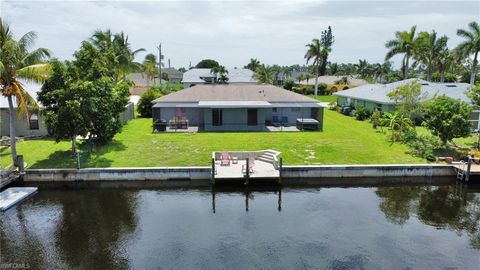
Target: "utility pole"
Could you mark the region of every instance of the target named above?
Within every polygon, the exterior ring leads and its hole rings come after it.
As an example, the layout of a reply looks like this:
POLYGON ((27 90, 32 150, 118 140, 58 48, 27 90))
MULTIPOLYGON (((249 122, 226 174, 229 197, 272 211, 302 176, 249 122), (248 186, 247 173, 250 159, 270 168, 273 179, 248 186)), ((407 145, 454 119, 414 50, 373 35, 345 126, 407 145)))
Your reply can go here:
POLYGON ((161 69, 162 64, 162 60, 163 56, 161 52, 161 42, 158 47, 159 53, 159 84, 163 83, 162 82, 162 67, 161 69))
POLYGON ((171 70, 170 59, 168 59, 168 82, 170 82, 171 78, 170 79, 171 74, 171 70))

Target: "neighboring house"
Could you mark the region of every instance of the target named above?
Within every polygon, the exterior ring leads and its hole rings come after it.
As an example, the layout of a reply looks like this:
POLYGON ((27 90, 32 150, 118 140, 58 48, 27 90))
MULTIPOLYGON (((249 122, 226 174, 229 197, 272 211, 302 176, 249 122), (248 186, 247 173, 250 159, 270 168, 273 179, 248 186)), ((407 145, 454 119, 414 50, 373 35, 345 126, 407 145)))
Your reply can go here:
MULTIPOLYGON (((158 76, 153 79, 148 78, 147 74, 140 72, 136 72, 138 73, 131 73, 128 78, 128 79, 132 81, 133 83, 129 90, 131 95, 141 95, 145 92, 151 87, 156 84, 158 84, 158 76)), ((168 83, 167 81, 163 80, 162 79, 162 83, 168 83)), ((162 71, 163 73, 163 68, 162 71)))
POLYGON ((289 73, 288 75, 283 72, 279 72, 277 75, 276 80, 276 84, 279 85, 283 85, 283 84, 287 79, 291 79, 296 83, 298 83, 298 77, 301 75, 305 75, 309 74, 308 71, 302 71, 305 69, 301 69, 301 71, 293 70, 290 75, 289 73))
MULTIPOLYGON (((466 92, 470 89, 471 85, 466 83, 441 83, 429 82, 424 80, 414 79, 409 79, 387 84, 368 84, 347 90, 335 93, 334 94, 337 98, 337 105, 342 106, 362 107, 371 113, 376 109, 383 112, 393 112, 395 109, 395 102, 386 95, 393 91, 398 87, 407 84, 413 81, 418 81, 421 85, 422 93, 424 93, 427 99, 443 95, 470 103, 472 103, 471 99, 467 96, 466 92)), ((479 128, 480 110, 474 110, 471 116, 471 120, 476 128, 479 128)))
MULTIPOLYGON (((25 115, 19 115, 15 98, 14 99, 14 107, 16 136, 21 137, 27 137, 44 136, 48 135, 48 130, 45 121, 45 116, 41 113, 30 115, 29 119, 25 119, 25 115)), ((10 136, 9 119, 9 107, 7 98, 0 94, 0 136, 10 136)), ((39 104, 41 112, 42 106, 37 99, 37 94, 41 89, 42 85, 34 82, 20 80, 25 89, 34 99, 39 104)), ((130 101, 126 106, 124 111, 120 114, 120 120, 124 123, 134 118, 134 104, 130 101)))
MULTIPOLYGON (((15 126, 16 136, 21 137, 25 137, 44 136, 48 134, 47 128, 44 122, 44 116, 41 114, 31 114, 29 119, 26 119, 24 115, 19 115, 15 98, 13 98, 14 102, 14 112, 15 126)), ((10 136, 9 119, 9 107, 7 98, 0 94, 0 136, 10 136)), ((37 93, 41 88, 41 84, 33 82, 25 81, 21 80, 25 90, 37 101, 37 93)))
MULTIPOLYGON (((162 73, 166 73, 168 74, 169 82, 174 83, 180 83, 182 80, 183 76, 183 72, 179 71, 174 68, 162 68, 162 73)), ((158 81, 158 78, 157 79, 158 81)))
POLYGON ((197 126, 200 130, 209 131, 267 131, 267 126, 274 125, 278 121, 284 121, 287 126, 296 126, 296 119, 306 119, 315 118, 319 123, 319 130, 323 129, 323 107, 315 100, 307 97, 272 85, 260 84, 213 84, 209 85, 198 85, 163 96, 153 101, 153 118, 154 122, 161 120, 168 121, 179 117, 187 119, 190 126, 197 126))
MULTIPOLYGON (((211 72, 211 69, 207 68, 193 68, 186 71, 183 75, 182 83, 184 84, 184 89, 195 85, 204 84, 211 84, 216 82, 217 76, 211 72)), ((232 69, 227 69, 228 72, 227 77, 229 78, 228 82, 229 84, 236 83, 234 84, 252 83, 256 83, 256 80, 253 79, 254 72, 248 69, 239 69, 236 68, 232 69)))
MULTIPOLYGON (((345 90, 359 86, 364 85, 369 83, 366 80, 354 78, 353 76, 320 76, 318 78, 318 84, 323 83, 327 85, 327 90, 332 93, 339 91, 345 90), (347 84, 339 83, 337 82, 340 81, 345 77, 349 80, 347 84)), ((304 80, 299 83, 301 85, 307 85, 314 86, 315 84, 315 78, 313 75, 312 78, 307 79, 309 80, 304 80)))

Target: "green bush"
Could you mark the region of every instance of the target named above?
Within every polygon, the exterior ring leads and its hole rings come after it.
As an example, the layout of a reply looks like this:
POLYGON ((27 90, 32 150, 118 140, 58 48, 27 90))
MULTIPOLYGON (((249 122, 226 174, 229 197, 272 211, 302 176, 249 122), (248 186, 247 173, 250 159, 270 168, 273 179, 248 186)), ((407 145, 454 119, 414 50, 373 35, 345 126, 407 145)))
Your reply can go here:
POLYGON ((291 89, 295 86, 295 82, 291 79, 286 79, 288 80, 285 80, 283 84, 283 88, 287 90, 293 90, 291 89))
POLYGON ((368 111, 363 107, 357 107, 355 111, 355 117, 356 119, 361 121, 365 120, 368 116, 368 111))
POLYGON ((318 94, 321 95, 326 95, 328 93, 327 88, 328 88, 327 84, 323 83, 319 83, 318 86, 318 94))
POLYGON ((441 144, 438 138, 430 135, 420 135, 414 134, 416 135, 406 139, 405 143, 409 146, 411 154, 420 157, 425 158, 430 160, 434 160, 434 150, 440 148, 441 144))
POLYGON ((376 109, 375 109, 371 116, 370 121, 372 124, 372 128, 376 129, 379 126, 381 126, 381 116, 382 118, 380 111, 379 111, 376 109))
POLYGON ((300 86, 296 86, 292 87, 292 91, 293 91, 300 94, 306 95, 310 95, 314 94, 314 87, 309 85, 298 85, 300 86))
POLYGON ((160 90, 155 87, 153 87, 147 91, 141 96, 137 105, 137 112, 139 113, 140 117, 152 117, 152 101, 162 96, 163 95, 160 91, 160 90))

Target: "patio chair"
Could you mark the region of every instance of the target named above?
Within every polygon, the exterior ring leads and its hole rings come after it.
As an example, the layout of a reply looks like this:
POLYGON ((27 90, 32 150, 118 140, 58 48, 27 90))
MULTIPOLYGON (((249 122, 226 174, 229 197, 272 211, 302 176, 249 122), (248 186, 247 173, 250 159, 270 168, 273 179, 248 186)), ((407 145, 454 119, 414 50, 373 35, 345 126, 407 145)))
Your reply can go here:
POLYGON ((222 152, 221 154, 220 161, 221 161, 220 165, 223 166, 230 166, 230 160, 231 162, 230 154, 227 152, 222 152))
POLYGON ((272 117, 272 122, 273 126, 278 127, 281 125, 280 121, 278 116, 274 115, 272 117))
POLYGON ((288 117, 287 116, 283 116, 282 119, 282 124, 284 127, 288 127, 289 125, 288 117))

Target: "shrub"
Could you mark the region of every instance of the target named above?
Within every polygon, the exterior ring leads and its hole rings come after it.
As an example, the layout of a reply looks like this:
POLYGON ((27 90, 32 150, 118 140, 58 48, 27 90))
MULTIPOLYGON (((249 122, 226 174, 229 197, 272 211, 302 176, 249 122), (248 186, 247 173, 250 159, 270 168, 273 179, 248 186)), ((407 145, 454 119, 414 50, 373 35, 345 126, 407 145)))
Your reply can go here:
POLYGON ((381 112, 376 109, 375 109, 371 116, 370 121, 372 123, 372 127, 375 129, 379 126, 381 126, 381 112))
POLYGON ((292 90, 293 86, 294 88, 295 83, 292 79, 288 79, 284 81, 283 88, 287 90, 292 90))
POLYGON ((355 111, 355 118, 358 120, 362 121, 368 117, 368 111, 363 107, 357 107, 355 111))
POLYGON ((323 95, 327 94, 327 88, 328 88, 327 84, 323 83, 319 83, 318 86, 318 93, 319 95, 323 95))
POLYGON ((137 105, 137 112, 139 113, 140 117, 152 117, 152 101, 162 96, 163 95, 157 88, 153 87, 147 91, 141 96, 137 105))
POLYGON ((434 154, 434 150, 440 148, 441 144, 438 138, 430 135, 419 135, 415 134, 415 135, 407 139, 406 143, 409 147, 412 154, 419 157, 424 158, 431 160, 435 160, 434 154))

